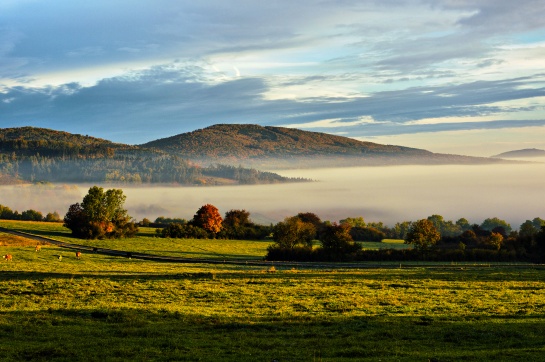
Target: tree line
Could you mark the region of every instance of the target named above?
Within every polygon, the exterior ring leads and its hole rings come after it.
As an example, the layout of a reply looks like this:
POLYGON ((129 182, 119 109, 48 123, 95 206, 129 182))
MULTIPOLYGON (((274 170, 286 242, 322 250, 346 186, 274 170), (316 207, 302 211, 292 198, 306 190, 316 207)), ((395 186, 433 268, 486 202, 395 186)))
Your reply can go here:
POLYGON ((252 184, 309 181, 301 178, 286 178, 274 173, 239 167, 220 165, 202 167, 176 156, 161 154, 128 153, 122 152, 103 157, 87 157, 67 158, 45 156, 38 153, 30 156, 0 155, 0 173, 32 182, 44 181, 55 182, 108 182, 124 184, 161 183, 194 184, 217 184, 219 179, 228 179, 240 184, 252 184))
POLYGON ((0 219, 11 220, 37 221, 54 222, 61 222, 62 220, 60 216, 57 211, 47 213, 45 216, 41 212, 32 209, 26 210, 20 213, 16 210, 12 210, 8 206, 0 205, 0 219))
MULTIPOLYGON (((520 261, 545 262, 545 220, 538 217, 524 222, 518 230, 514 230, 507 222, 496 217, 486 219, 480 224, 471 224, 464 217, 455 222, 447 220, 436 214, 414 222, 405 221, 389 228, 382 223, 366 223, 363 217, 346 218, 338 222, 323 221, 315 213, 307 212, 288 217, 274 225, 266 226, 252 222, 249 211, 232 209, 222 217, 215 205, 207 204, 199 208, 191 220, 159 217, 152 224, 147 218, 138 223, 124 209, 125 196, 120 188, 108 190, 95 186, 90 188, 82 203, 71 204, 63 220, 65 225, 76 238, 95 239, 133 237, 138 231, 138 226, 156 226, 156 236, 166 238, 205 238, 258 240, 268 238, 274 241, 267 250, 266 260, 325 261, 433 260, 442 261, 520 261), (406 244, 410 244, 413 248, 401 250, 364 250, 360 241, 379 241, 391 236, 402 237, 406 244)), ((58 213, 48 213, 45 218, 39 211, 29 210, 20 213, 0 204, 0 218, 7 219, 45 221, 60 221, 58 213)))
POLYGON ((538 217, 524 222, 518 231, 514 231, 508 223, 496 217, 485 219, 482 224, 470 224, 464 217, 455 222, 445 220, 441 215, 433 215, 415 222, 403 222, 390 229, 379 223, 366 224, 362 217, 343 219, 340 223, 322 222, 314 213, 300 213, 277 224, 273 231, 274 244, 268 249, 267 260, 312 261, 403 261, 416 260, 439 261, 512 261, 545 262, 545 220, 538 217), (401 236, 406 244, 410 244, 413 248, 400 250, 389 249, 365 250, 356 241, 371 241, 367 235, 381 237, 386 235, 401 236), (318 240, 319 246, 313 247, 313 240, 318 240))

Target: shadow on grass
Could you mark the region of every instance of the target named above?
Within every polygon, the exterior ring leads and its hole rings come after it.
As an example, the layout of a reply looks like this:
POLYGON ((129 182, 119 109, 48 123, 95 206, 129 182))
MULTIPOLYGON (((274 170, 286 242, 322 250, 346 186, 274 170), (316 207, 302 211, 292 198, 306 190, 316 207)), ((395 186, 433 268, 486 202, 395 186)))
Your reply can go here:
MULTIPOLYGON (((398 289, 423 288, 422 280, 450 282, 495 282, 499 281, 510 282, 542 282, 545 277, 545 270, 541 269, 531 270, 526 270, 522 273, 488 270, 472 270, 456 272, 448 271, 434 271, 420 270, 416 271, 394 270, 382 270, 378 269, 361 271, 311 270, 300 271, 296 269, 276 266, 276 271, 271 273, 268 267, 260 266, 238 266, 218 265, 221 269, 204 265, 197 264, 193 266, 200 268, 202 272, 161 273, 130 271, 77 271, 70 273, 4 270, 0 274, 0 280, 33 280, 56 279, 98 278, 113 280, 172 280, 225 279, 242 280, 251 279, 250 283, 267 283, 274 279, 279 281, 292 279, 297 280, 314 280, 318 278, 324 280, 330 279, 336 283, 360 283, 364 285, 383 288, 398 289)), ((426 289, 442 289, 443 286, 425 285, 426 289)), ((541 289, 534 286, 530 288, 537 291, 541 289)))
POLYGON ((70 238, 71 236, 71 232, 69 231, 64 232, 64 231, 43 230, 31 228, 18 228, 14 231, 24 232, 23 233, 33 234, 39 236, 52 238, 59 237, 66 238, 70 238))
POLYGON ((217 317, 159 310, 110 308, 91 309, 50 309, 37 312, 4 312, 0 321, 0 346, 3 358, 10 360, 127 360, 190 361, 194 360, 217 361, 387 361, 477 361, 542 360, 544 350, 542 337, 545 327, 543 316, 503 318, 483 318, 476 320, 466 320, 462 318, 436 319, 424 316, 406 317, 348 317, 327 315, 300 317, 265 316, 250 318, 217 317))
POLYGON ((209 259, 233 259, 259 261, 264 259, 262 258, 256 258, 255 256, 244 254, 223 254, 212 251, 205 251, 201 252, 191 251, 182 251, 164 250, 160 250, 150 249, 148 252, 151 254, 163 255, 174 256, 194 256, 198 258, 209 259))

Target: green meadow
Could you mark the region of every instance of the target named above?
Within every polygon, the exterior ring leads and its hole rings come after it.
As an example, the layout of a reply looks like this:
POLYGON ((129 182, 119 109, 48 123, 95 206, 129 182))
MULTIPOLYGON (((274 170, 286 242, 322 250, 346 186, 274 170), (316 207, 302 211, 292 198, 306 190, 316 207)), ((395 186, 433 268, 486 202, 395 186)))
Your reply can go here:
MULTIPOLYGON (((424 266, 392 269, 355 269, 277 268, 217 265, 162 263, 84 253, 79 261, 71 250, 44 245, 39 253, 34 250, 35 242, 0 233, 1 254, 13 254, 13 262, 0 262, 0 360, 13 361, 35 360, 52 361, 412 361, 537 361, 545 360, 545 268, 540 266, 462 265, 443 267, 424 266)), ((72 239, 68 231, 59 224, 0 221, 0 226, 42 235, 69 242, 132 251, 181 256, 254 259, 262 258, 270 241, 180 240, 154 238, 154 229, 143 229, 137 238, 112 241, 84 241, 72 239)))

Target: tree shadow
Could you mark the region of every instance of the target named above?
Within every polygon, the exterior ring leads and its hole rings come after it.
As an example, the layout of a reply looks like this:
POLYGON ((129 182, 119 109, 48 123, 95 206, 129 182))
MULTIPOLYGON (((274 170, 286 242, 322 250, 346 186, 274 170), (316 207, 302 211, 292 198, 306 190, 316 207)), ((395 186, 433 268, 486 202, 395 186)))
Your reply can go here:
POLYGON ((453 361, 542 360, 543 352, 542 334, 536 332, 544 330, 543 315, 527 316, 512 316, 504 318, 487 317, 470 320, 455 316, 446 319, 423 316, 345 316, 341 313, 300 316, 294 314, 242 316, 219 315, 139 308, 99 307, 93 308, 47 308, 40 311, 3 311, 0 336, 6 336, 0 344, 5 359, 10 360, 60 359, 67 360, 153 360, 266 361, 318 361, 322 360, 363 361, 393 360, 400 361, 453 361))

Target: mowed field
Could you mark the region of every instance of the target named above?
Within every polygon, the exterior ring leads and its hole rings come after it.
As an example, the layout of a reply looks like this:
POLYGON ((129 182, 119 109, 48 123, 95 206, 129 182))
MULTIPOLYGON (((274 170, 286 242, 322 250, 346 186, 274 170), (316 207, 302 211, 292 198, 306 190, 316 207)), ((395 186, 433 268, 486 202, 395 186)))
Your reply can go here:
MULTIPOLYGON (((78 261, 73 251, 45 245, 39 253, 34 250, 35 242, 0 233, 1 254, 13 254, 13 262, 0 262, 0 360, 115 361, 483 361, 545 361, 545 269, 541 267, 456 265, 451 267, 419 267, 395 269, 348 269, 278 268, 273 273, 266 267, 162 263, 85 253, 78 261)), ((113 241, 84 241, 72 239, 68 231, 58 224, 0 221, 0 226, 43 235, 65 241, 116 249, 180 256, 262 259, 269 242, 213 240, 180 240, 155 238, 153 229, 143 229, 139 238, 113 241)))

